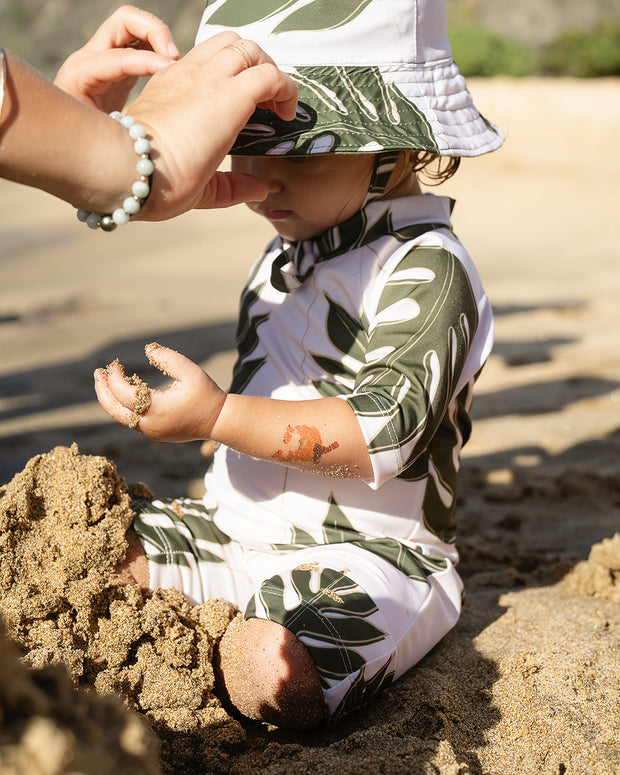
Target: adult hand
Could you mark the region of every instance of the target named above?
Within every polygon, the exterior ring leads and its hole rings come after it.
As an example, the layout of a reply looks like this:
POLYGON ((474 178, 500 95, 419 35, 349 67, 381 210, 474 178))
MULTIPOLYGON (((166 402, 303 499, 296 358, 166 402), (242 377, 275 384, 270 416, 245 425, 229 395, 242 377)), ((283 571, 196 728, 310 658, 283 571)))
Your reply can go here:
POLYGON ((138 77, 152 75, 178 58, 179 53, 168 26, 152 14, 132 6, 123 6, 115 11, 98 29, 89 41, 65 61, 58 72, 54 82, 57 86, 86 104, 108 113, 114 110, 122 110, 138 77))
POLYGON ((155 165, 152 193, 137 218, 149 220, 168 218, 194 208, 222 207, 250 200, 263 200, 267 195, 267 188, 255 178, 239 173, 216 171, 257 105, 273 110, 286 120, 294 119, 297 102, 297 88, 294 82, 277 68, 269 56, 254 42, 240 39, 234 32, 223 32, 193 48, 185 57, 156 73, 127 111, 148 130, 153 150, 151 155, 155 165), (242 54, 230 45, 241 45, 251 63, 250 67, 242 54))
MULTIPOLYGON (((252 41, 242 41, 234 32, 224 32, 197 46, 181 60, 164 67, 155 73, 129 111, 149 132, 155 169, 151 194, 137 217, 143 220, 165 220, 194 208, 221 207, 267 197, 267 188, 253 176, 216 171, 257 105, 273 109, 285 120, 294 118, 298 91, 294 81, 278 70, 270 58, 252 41)), ((126 196, 136 178, 136 154, 123 126, 83 101, 95 99, 92 82, 60 78, 64 86, 80 96, 80 100, 54 86, 10 52, 6 52, 7 75, 2 114, 2 142, 0 146, 0 176, 40 188, 86 211, 104 213, 112 211, 126 196)), ((123 99, 124 56, 146 54, 152 66, 160 66, 162 54, 153 51, 105 50, 99 60, 121 53, 111 72, 118 76, 117 66, 121 61, 119 89, 100 92, 102 107, 118 107, 117 100, 123 99)), ((154 25, 164 37, 145 35, 159 49, 168 38, 158 23, 154 25)), ((85 58, 75 66, 84 74, 88 69, 85 58)), ((108 34, 106 46, 115 40, 108 34)))
POLYGON ((150 362, 173 379, 172 385, 163 391, 147 389, 147 399, 145 403, 145 385, 136 385, 135 381, 126 379, 122 365, 116 361, 104 369, 98 369, 95 373, 95 388, 100 404, 112 418, 129 427, 135 428, 149 438, 160 441, 176 442, 207 439, 226 399, 226 393, 196 364, 177 352, 154 343, 146 346, 145 351, 150 362))

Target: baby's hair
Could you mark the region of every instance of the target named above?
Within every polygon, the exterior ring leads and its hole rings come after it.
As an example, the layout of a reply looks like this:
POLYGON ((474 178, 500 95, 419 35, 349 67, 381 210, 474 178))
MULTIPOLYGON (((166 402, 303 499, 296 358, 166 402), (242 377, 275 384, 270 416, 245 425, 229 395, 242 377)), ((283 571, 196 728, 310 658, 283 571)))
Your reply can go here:
POLYGON ((461 161, 460 157, 445 157, 431 152, 408 150, 401 150, 391 177, 390 185, 381 198, 389 198, 394 190, 413 173, 418 174, 422 173, 421 182, 430 186, 438 185, 450 179, 457 171, 461 161))

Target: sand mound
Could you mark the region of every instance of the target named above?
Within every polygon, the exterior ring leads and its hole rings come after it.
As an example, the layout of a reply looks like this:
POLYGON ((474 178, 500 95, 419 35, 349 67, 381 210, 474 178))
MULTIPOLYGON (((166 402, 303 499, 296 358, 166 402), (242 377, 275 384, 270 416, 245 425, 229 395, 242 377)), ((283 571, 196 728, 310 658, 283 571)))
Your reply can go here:
POLYGON ((588 560, 578 563, 566 577, 565 581, 566 587, 577 593, 620 603, 620 532, 610 539, 606 539, 592 547, 588 560))
MULTIPOLYGON (((175 590, 158 590, 146 600, 137 585, 109 586, 109 580, 126 551, 125 532, 132 519, 129 490, 111 462, 101 457, 80 455, 76 445, 69 448, 60 447, 31 459, 24 470, 0 491, 0 612, 7 622, 9 633, 22 649, 24 663, 39 670, 48 665, 64 665, 74 681, 90 684, 103 694, 115 693, 123 696, 126 705, 141 712, 164 739, 167 733, 214 729, 231 720, 214 695, 213 648, 236 611, 227 601, 208 601, 204 606, 191 606, 175 590)), ((72 709, 72 694, 65 688, 55 710, 62 715, 65 702, 72 709)))
MULTIPOLYGON (((463 569, 469 591, 461 622, 422 662, 377 698, 373 705, 333 728, 297 734, 229 716, 214 693, 213 649, 236 611, 226 600, 191 606, 175 590, 157 590, 146 599, 137 586, 110 587, 107 581, 126 550, 125 530, 131 519, 130 492, 110 460, 80 455, 75 445, 37 456, 0 493, 0 608, 30 670, 16 662, 14 647, 0 638, 0 661, 10 666, 0 674, 0 772, 21 775, 62 775, 79 770, 94 775, 156 772, 285 775, 295 772, 402 775, 439 773, 443 775, 552 775, 587 772, 614 775, 620 770, 617 730, 620 719, 620 610, 618 606, 620 535, 593 546, 588 560, 578 564, 557 583, 538 585, 537 579, 561 576, 562 562, 507 539, 492 552, 489 530, 466 509, 463 569), (150 731, 159 739, 159 759, 150 731), (97 692, 73 687, 90 684, 97 692)), ((473 479, 471 491, 493 496, 494 513, 502 504, 511 509, 510 520, 496 513, 506 534, 518 528, 517 514, 534 514, 539 492, 532 486, 500 500, 473 479)))
POLYGON ((118 477, 114 465, 104 458, 80 456, 75 444, 71 449, 57 447, 47 454, 34 457, 8 485, 0 490, 0 611, 7 622, 9 631, 27 653, 30 665, 41 666, 53 661, 64 663, 76 678, 84 675, 85 656, 98 616, 103 614, 107 601, 106 588, 114 570, 124 557, 126 550, 125 534, 132 518, 129 495, 123 480, 118 477))
POLYGON ((154 775, 159 772, 157 740, 148 731, 137 715, 128 711, 116 697, 101 697, 89 690, 76 690, 64 666, 51 666, 38 670, 29 670, 19 661, 17 648, 9 640, 0 624, 0 663, 3 669, 0 684, 0 771, 5 775, 68 775, 81 772, 91 775, 154 775))

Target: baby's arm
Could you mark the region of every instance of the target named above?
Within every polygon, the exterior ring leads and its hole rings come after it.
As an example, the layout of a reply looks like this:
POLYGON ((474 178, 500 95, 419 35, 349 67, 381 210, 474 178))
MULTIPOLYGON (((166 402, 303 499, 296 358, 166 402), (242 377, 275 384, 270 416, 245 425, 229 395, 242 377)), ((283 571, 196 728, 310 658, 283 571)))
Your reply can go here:
POLYGON ((238 451, 251 456, 280 463, 306 472, 341 478, 353 478, 373 481, 373 472, 367 447, 356 416, 347 402, 334 397, 302 401, 286 401, 242 395, 228 394, 212 431, 211 437, 238 451))
POLYGON ((366 444, 355 414, 347 402, 334 398, 299 401, 288 401, 224 393, 200 367, 177 352, 153 344, 147 346, 146 353, 151 362, 175 380, 166 391, 151 391, 150 405, 143 415, 136 414, 136 404, 140 390, 125 378, 120 364, 116 363, 95 372, 95 386, 99 401, 108 414, 121 423, 137 429, 149 438, 164 441, 186 441, 210 438, 246 455, 274 462, 311 473, 342 478, 354 478, 373 481, 372 467, 366 444))

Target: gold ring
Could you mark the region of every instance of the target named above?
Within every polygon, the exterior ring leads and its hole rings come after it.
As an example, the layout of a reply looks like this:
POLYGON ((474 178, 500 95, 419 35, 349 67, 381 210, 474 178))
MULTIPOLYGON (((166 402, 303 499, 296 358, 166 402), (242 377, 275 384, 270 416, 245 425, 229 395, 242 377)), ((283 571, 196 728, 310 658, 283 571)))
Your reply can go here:
POLYGON ((225 48, 230 49, 240 54, 243 59, 244 63, 244 70, 250 68, 253 64, 252 59, 250 55, 244 47, 240 44, 230 44, 224 47, 225 48))

